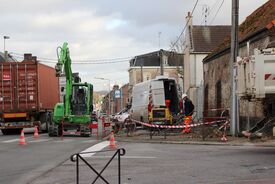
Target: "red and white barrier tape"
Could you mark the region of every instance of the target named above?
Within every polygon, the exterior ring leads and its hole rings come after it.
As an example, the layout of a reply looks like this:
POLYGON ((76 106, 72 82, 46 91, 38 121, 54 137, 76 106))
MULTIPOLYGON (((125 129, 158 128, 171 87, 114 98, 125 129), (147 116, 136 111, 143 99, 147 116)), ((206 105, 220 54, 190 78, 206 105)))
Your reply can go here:
MULTIPOLYGON (((186 125, 157 125, 146 123, 139 121, 134 120, 132 119, 131 121, 148 127, 158 128, 162 128, 177 129, 181 129, 186 127, 186 125)), ((190 124, 189 127, 195 127, 203 125, 209 125, 218 123, 222 122, 226 122, 225 120, 221 120, 219 121, 215 121, 200 123, 190 124)))

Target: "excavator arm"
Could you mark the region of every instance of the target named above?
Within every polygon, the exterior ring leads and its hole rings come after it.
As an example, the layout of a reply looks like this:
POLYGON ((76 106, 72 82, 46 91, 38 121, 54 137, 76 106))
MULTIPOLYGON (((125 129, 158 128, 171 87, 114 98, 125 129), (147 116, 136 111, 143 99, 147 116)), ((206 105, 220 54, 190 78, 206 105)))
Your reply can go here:
POLYGON ((71 104, 70 102, 72 93, 73 81, 73 76, 71 66, 71 60, 69 52, 68 43, 65 42, 62 47, 58 47, 57 51, 58 61, 58 62, 55 67, 57 77, 64 76, 65 74, 66 80, 66 91, 64 103, 64 116, 67 117, 71 114, 71 104))

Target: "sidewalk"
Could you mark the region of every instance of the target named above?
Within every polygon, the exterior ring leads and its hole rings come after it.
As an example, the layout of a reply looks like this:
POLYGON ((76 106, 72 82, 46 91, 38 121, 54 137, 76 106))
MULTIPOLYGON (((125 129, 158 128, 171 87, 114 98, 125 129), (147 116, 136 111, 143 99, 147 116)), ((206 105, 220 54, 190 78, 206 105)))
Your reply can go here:
POLYGON ((225 141, 221 141, 220 137, 215 137, 207 138, 203 141, 202 137, 197 134, 193 133, 187 134, 167 134, 165 139, 165 135, 153 135, 151 140, 149 133, 145 131, 141 130, 142 131, 135 132, 134 135, 128 136, 125 132, 121 132, 115 135, 116 141, 123 142, 127 142, 148 143, 171 144, 184 144, 205 145, 214 145, 241 146, 254 146, 271 147, 275 147, 275 139, 270 137, 266 138, 258 139, 249 139, 245 137, 237 137, 227 136, 228 141, 224 142, 225 141))

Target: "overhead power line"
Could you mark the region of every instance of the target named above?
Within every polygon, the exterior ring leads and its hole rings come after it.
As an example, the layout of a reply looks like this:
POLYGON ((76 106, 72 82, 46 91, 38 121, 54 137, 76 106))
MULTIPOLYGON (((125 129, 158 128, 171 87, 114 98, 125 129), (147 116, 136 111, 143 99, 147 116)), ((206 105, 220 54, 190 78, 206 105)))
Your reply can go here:
MULTIPOLYGON (((218 4, 218 2, 221 0, 216 0, 214 4, 210 7, 208 14, 209 12, 209 16, 218 4)), ((205 22, 205 18, 204 16, 200 24, 201 25, 205 22)))
MULTIPOLYGON (((93 59, 77 60, 72 60, 75 62, 97 62, 104 61, 102 62, 106 61, 108 62, 113 61, 117 61, 126 60, 126 59, 128 60, 134 57, 130 56, 128 57, 114 58, 98 59, 93 59)), ((51 61, 55 61, 56 63, 57 59, 50 58, 39 57, 37 57, 41 60, 51 61)), ((20 58, 24 57, 24 54, 17 53, 13 52, 9 53, 12 54, 12 55, 22 57, 20 58)))
POLYGON ((214 23, 213 22, 217 16, 220 10, 224 3, 224 0, 222 0, 222 2, 219 7, 218 10, 217 10, 215 15, 211 21, 210 24, 214 23))
MULTIPOLYGON (((172 51, 173 49, 182 36, 185 31, 190 20, 190 19, 189 17, 184 27, 179 36, 178 36, 176 41, 172 44, 171 49, 172 51)), ((192 10, 191 15, 192 16, 198 4, 199 0, 197 0, 192 10)))
MULTIPOLYGON (((109 64, 116 63, 129 62, 129 59, 126 60, 126 59, 122 60, 108 61, 100 62, 96 62, 92 61, 94 62, 86 61, 76 62, 72 62, 72 64, 87 64, 91 65, 95 64, 93 65, 100 64, 109 64)), ((57 63, 57 60, 42 58, 37 58, 38 61, 44 63, 57 63)), ((14 57, 18 58, 22 58, 21 59, 25 57, 22 56, 14 55, 14 57)))

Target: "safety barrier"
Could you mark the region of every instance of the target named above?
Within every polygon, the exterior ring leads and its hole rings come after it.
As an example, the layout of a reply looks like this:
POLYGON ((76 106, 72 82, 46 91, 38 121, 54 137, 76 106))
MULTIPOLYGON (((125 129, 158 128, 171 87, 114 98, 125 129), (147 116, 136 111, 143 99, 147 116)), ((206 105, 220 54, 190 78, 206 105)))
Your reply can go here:
MULTIPOLYGON (((167 130, 172 129, 182 129, 186 128, 186 125, 160 125, 147 123, 139 121, 138 121, 131 119, 132 122, 143 125, 144 126, 149 128, 150 132, 150 139, 152 139, 154 129, 156 128, 157 129, 160 131, 160 129, 163 129, 164 135, 164 139, 166 139, 166 134, 167 130)), ((222 131, 222 141, 227 141, 226 135, 226 131, 229 125, 229 120, 225 118, 223 119, 222 119, 214 121, 201 122, 195 123, 188 125, 189 128, 200 127, 198 126, 206 125, 223 124, 218 126, 221 126, 217 129, 220 131, 222 131)), ((203 139, 204 141, 204 136, 203 139)))
POLYGON ((92 135, 96 135, 97 139, 105 137, 112 131, 111 123, 110 122, 106 122, 104 117, 98 118, 98 121, 96 122, 92 122, 92 125, 91 123, 90 127, 92 130, 92 135))
MULTIPOLYGON (((156 128, 161 128, 176 129, 182 129, 186 127, 186 125, 162 125, 152 124, 146 123, 139 121, 134 120, 132 119, 133 122, 149 127, 156 128)), ((195 127, 203 125, 209 125, 218 123, 222 123, 226 121, 227 120, 219 120, 217 121, 212 121, 208 122, 196 123, 188 125, 190 127, 195 127)))
POLYGON ((82 161, 97 175, 95 179, 93 180, 92 184, 93 184, 100 178, 105 182, 103 183, 109 184, 109 183, 102 175, 105 170, 117 155, 118 161, 118 184, 121 184, 121 159, 120 157, 125 155, 126 152, 125 149, 121 148, 120 149, 114 150, 92 151, 94 152, 83 152, 71 155, 70 159, 71 159, 72 162, 76 162, 76 183, 79 184, 80 175, 79 168, 79 162, 82 161), (82 156, 80 155, 91 154, 99 153, 104 152, 112 152, 110 151, 115 151, 114 155, 111 158, 106 164, 100 172, 99 172, 82 156))

